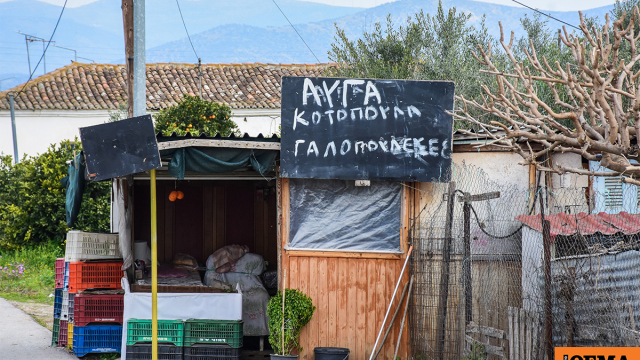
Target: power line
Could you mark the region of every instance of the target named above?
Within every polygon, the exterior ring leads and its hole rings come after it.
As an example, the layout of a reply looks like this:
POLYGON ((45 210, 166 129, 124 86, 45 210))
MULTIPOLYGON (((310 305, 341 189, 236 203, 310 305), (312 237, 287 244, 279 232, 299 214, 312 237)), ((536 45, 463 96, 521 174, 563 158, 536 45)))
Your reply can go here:
POLYGON ((17 98, 20 94, 21 94, 28 84, 32 79, 35 72, 40 64, 46 53, 50 45, 55 34, 60 21, 66 7, 67 3, 68 0, 65 0, 65 2, 62 9, 53 31, 40 59, 36 65, 33 71, 33 72, 30 73, 30 77, 20 90, 20 91, 13 96, 17 98))
POLYGON ((272 0, 274 4, 278 7, 279 10, 300 38, 312 54, 316 59, 319 64, 320 62, 320 61, 303 38, 282 10, 276 2, 275 0, 272 0))
POLYGON ((177 4, 179 10, 180 16, 182 20, 185 30, 194 53, 196 56, 196 58, 199 58, 191 39, 184 20, 180 7, 178 0, 176 0, 176 4, 177 4))
POLYGON ((581 30, 581 29, 573 25, 561 20, 554 17, 548 14, 542 12, 536 9, 526 5, 518 1, 514 0, 511 0, 514 2, 520 5, 537 12, 552 19, 579 30, 581 30))

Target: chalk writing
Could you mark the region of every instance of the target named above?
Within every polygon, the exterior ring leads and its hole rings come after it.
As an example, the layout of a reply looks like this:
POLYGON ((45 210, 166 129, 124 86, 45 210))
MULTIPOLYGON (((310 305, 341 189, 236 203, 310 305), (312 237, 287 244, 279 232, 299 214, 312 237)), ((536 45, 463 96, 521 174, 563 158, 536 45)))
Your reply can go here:
POLYGON ((355 79, 284 77, 282 81, 282 132, 281 173, 282 177, 369 180, 432 181, 449 181, 446 177, 451 161, 451 150, 452 118, 444 112, 453 108, 454 84, 448 82, 355 79))

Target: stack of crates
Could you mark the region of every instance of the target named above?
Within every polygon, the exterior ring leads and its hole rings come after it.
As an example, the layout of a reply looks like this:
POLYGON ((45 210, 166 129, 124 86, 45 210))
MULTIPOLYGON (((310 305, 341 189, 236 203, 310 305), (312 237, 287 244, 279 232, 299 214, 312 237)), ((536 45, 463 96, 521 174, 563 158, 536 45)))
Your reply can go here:
MULTIPOLYGON (((181 320, 158 320, 158 328, 159 358, 163 359, 194 360, 240 360, 240 349, 243 344, 243 324, 241 320, 234 321, 189 319, 185 323, 181 320)), ((127 325, 127 335, 126 348, 128 360, 146 360, 151 359, 151 343, 152 337, 151 320, 129 319, 127 325)))
POLYGON ((217 320, 189 319, 185 322, 184 353, 184 360, 218 360, 222 359, 237 360, 240 358, 240 349, 243 345, 243 322, 240 320, 235 321, 217 320))
POLYGON ((64 258, 58 258, 55 262, 55 280, 54 299, 53 322, 53 326, 51 346, 59 346, 60 338, 60 332, 62 309, 63 300, 64 276, 64 272, 65 266, 64 258))
POLYGON ((68 269, 64 284, 68 284, 68 294, 66 312, 60 314, 67 319, 67 343, 78 357, 91 353, 119 353, 121 348, 122 332, 123 295, 89 295, 80 293, 89 289, 113 290, 121 288, 122 264, 117 234, 107 234, 89 233, 78 231, 69 231, 67 235, 65 258, 65 264, 68 269))
MULTIPOLYGON (((145 319, 129 319, 127 323, 127 339, 126 343, 127 359, 132 360, 146 360, 151 358, 152 344, 152 324, 151 320, 145 319)), ((183 360, 184 322, 181 320, 158 320, 158 354, 160 359, 175 360, 183 360)))

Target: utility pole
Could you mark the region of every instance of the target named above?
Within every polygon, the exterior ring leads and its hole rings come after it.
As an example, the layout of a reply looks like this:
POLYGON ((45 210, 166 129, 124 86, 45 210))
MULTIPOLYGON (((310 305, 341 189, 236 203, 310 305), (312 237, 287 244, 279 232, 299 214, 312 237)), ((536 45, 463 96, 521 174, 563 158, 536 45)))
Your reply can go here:
POLYGON ((201 100, 202 98, 202 71, 201 58, 198 58, 198 69, 199 87, 199 96, 201 100))
MULTIPOLYGON (((145 44, 145 0, 122 0, 123 17, 125 40, 125 50, 127 62, 128 94, 128 108, 129 118, 146 115, 146 67, 145 44)), ((152 340, 152 360, 158 360, 157 283, 157 226, 156 183, 156 170, 151 168, 150 173, 151 250, 152 310, 151 322, 152 330, 151 334, 152 340)))
POLYGON ((14 93, 9 93, 8 96, 9 96, 10 110, 11 121, 12 131, 13 140, 14 158, 15 164, 19 163, 17 140, 15 121, 14 95, 14 93))
POLYGON ((127 75, 127 110, 129 118, 133 117, 133 77, 134 69, 133 71, 134 49, 134 38, 133 29, 134 17, 133 0, 122 0, 123 22, 124 26, 125 48, 126 67, 127 75))

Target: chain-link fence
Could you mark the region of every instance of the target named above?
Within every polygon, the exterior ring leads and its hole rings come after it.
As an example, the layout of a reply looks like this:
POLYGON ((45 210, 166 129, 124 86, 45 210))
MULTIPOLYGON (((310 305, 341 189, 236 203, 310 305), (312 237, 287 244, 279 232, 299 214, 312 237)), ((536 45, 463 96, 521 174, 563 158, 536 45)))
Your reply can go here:
POLYGON ((531 179, 530 188, 526 189, 490 181, 483 171, 471 166, 453 166, 450 183, 429 183, 421 187, 422 211, 412 224, 411 239, 414 249, 411 266, 415 284, 411 299, 412 350, 414 358, 437 359, 499 359, 542 359, 550 357, 554 346, 640 346, 640 332, 636 326, 640 318, 640 225, 638 188, 621 183, 617 177, 588 182, 585 188, 553 188, 550 184, 551 175, 539 172, 531 179))

